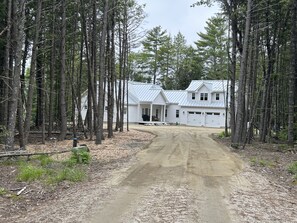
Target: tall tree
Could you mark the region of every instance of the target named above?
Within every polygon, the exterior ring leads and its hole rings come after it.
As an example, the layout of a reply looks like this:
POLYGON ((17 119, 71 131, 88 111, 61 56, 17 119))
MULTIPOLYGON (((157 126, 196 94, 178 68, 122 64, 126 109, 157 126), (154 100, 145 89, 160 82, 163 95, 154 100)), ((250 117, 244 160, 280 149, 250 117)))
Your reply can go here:
MULTIPOLYGON (((16 120, 18 101, 20 86, 21 63, 22 59, 22 47, 24 32, 25 10, 25 0, 21 0, 13 2, 8 0, 8 5, 9 9, 8 12, 12 13, 11 19, 15 22, 12 30, 13 42, 10 43, 13 48, 13 64, 15 64, 14 70, 13 70, 11 86, 10 101, 8 109, 9 113, 8 118, 8 129, 7 127, 8 133, 6 139, 5 145, 7 150, 14 150, 14 139, 16 120)), ((10 20, 7 21, 11 22, 10 20)))
POLYGON ((294 138, 296 138, 296 136, 294 136, 294 127, 296 112, 296 100, 293 99, 297 96, 296 94, 296 90, 297 86, 296 87, 297 77, 297 0, 293 0, 292 5, 292 18, 291 20, 292 24, 291 29, 291 71, 289 77, 289 93, 288 97, 289 101, 288 100, 289 105, 288 112, 288 144, 291 146, 295 145, 294 144, 294 138))
POLYGON ((219 14, 214 17, 212 17, 206 22, 207 26, 205 27, 206 33, 201 33, 203 32, 197 33, 200 39, 195 43, 197 47, 199 55, 204 63, 203 74, 203 79, 226 79, 227 75, 227 60, 228 62, 227 53, 227 29, 226 20, 224 16, 219 14))
POLYGON ((153 84, 156 84, 157 78, 157 77, 160 73, 160 69, 161 55, 160 50, 162 45, 163 46, 166 42, 168 37, 167 36, 167 32, 166 30, 162 30, 161 26, 157 26, 150 30, 147 34, 146 38, 142 42, 144 50, 143 54, 147 61, 144 62, 147 64, 145 64, 148 69, 148 73, 153 77, 153 84))

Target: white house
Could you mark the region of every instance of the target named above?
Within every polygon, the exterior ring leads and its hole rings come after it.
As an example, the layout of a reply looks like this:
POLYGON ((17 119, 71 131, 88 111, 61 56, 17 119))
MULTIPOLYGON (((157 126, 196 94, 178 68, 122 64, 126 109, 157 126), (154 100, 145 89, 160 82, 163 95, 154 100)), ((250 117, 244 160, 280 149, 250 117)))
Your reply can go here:
MULTIPOLYGON (((225 123, 226 96, 227 86, 227 80, 193 80, 186 90, 164 90, 158 85, 130 81, 128 84, 128 107, 129 123, 143 123, 152 122, 175 123, 194 126, 219 127, 224 127, 225 123)), ((85 93, 82 99, 82 114, 84 120, 87 110, 87 97, 85 93)), ((127 121, 127 112, 125 115, 125 121, 127 121)), ((107 114, 105 114, 105 121, 107 117, 107 114)))

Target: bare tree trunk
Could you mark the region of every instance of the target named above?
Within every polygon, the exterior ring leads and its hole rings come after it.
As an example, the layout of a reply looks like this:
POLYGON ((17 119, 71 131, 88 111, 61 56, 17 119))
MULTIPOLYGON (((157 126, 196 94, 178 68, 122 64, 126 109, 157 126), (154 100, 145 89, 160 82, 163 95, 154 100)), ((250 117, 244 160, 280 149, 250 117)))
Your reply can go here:
POLYGON ((15 64, 13 75, 13 80, 11 88, 11 94, 9 106, 8 127, 8 134, 6 138, 5 147, 6 150, 14 150, 14 139, 16 120, 18 101, 20 86, 21 63, 22 59, 22 47, 24 32, 25 10, 25 0, 19 0, 14 2, 12 6, 13 10, 13 17, 15 24, 13 28, 14 44, 13 43, 14 49, 14 66, 15 64))
POLYGON ((11 47, 12 43, 11 37, 13 33, 12 24, 12 0, 8 0, 7 3, 7 19, 6 17, 7 25, 6 37, 5 52, 3 64, 3 77, 0 77, 1 83, 0 87, 1 94, 1 98, 0 98, 2 106, 0 108, 0 125, 3 125, 4 129, 8 127, 8 98, 9 100, 8 94, 8 90, 9 82, 8 84, 10 65, 10 60, 12 51, 11 47))
POLYGON ((112 11, 110 19, 110 25, 109 32, 111 33, 109 57, 109 69, 108 88, 108 136, 109 138, 113 137, 113 129, 114 109, 114 96, 115 74, 115 24, 115 0, 113 0, 111 5, 112 11))
POLYGON ((234 136, 233 143, 240 143, 244 142, 244 140, 243 136, 245 135, 246 129, 246 123, 244 123, 245 119, 245 89, 247 65, 248 55, 248 49, 250 30, 251 18, 251 14, 252 0, 248 0, 246 21, 245 23, 245 27, 244 42, 242 55, 241 59, 240 74, 238 88, 238 105, 236 115, 235 135, 234 136))
POLYGON ((66 136, 67 130, 67 122, 66 101, 66 92, 65 94, 66 88, 66 0, 62 0, 62 17, 61 38, 61 58, 60 79, 60 112, 61 120, 60 129, 61 131, 59 136, 59 140, 64 140, 66 136))
POLYGON ((230 7, 230 12, 229 12, 231 19, 232 42, 231 61, 231 67, 230 88, 230 116, 231 136, 231 140, 233 143, 235 134, 236 112, 235 96, 236 76, 236 65, 237 57, 236 59, 237 49, 237 15, 236 17, 237 6, 236 2, 233 1, 232 5, 230 7))
POLYGON ((295 83, 297 76, 297 23, 296 25, 297 17, 297 0, 293 0, 292 11, 292 17, 291 38, 291 70, 289 78, 289 95, 288 99, 289 99, 288 120, 288 143, 290 146, 294 146, 294 130, 295 102, 294 97, 296 96, 295 93, 296 86, 295 83))
POLYGON ((106 70, 105 68, 106 50, 106 46, 107 26, 108 21, 109 1, 105 0, 105 4, 104 8, 103 19, 102 29, 100 43, 100 59, 99 61, 100 65, 99 70, 100 68, 99 81, 99 111, 98 130, 98 134, 96 137, 96 144, 100 144, 102 143, 103 135, 103 129, 104 109, 105 100, 104 96, 105 92, 104 91, 104 83, 106 70))
POLYGON ((48 137, 51 138, 52 136, 53 125, 54 109, 54 91, 52 90, 54 86, 55 66, 56 49, 56 45, 55 40, 56 42, 55 35, 55 20, 56 8, 55 3, 56 5, 56 0, 53 0, 52 5, 53 9, 52 10, 52 22, 50 30, 51 34, 51 47, 50 62, 49 89, 50 89, 49 94, 49 105, 48 110, 49 108, 48 121, 48 137))

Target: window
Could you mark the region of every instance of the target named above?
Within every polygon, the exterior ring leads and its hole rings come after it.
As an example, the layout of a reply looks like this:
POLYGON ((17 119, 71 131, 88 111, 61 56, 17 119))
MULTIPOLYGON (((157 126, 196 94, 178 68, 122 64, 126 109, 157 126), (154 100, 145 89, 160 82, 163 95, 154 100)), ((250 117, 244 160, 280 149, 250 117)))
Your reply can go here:
POLYGON ((179 118, 179 110, 176 110, 176 118, 179 118))
POLYGON ((209 112, 205 113, 208 115, 213 115, 213 113, 209 112))
POLYGON ((213 114, 219 116, 221 114, 219 113, 215 113, 213 114))
POLYGON ((201 93, 200 96, 200 100, 203 101, 203 100, 206 101, 208 100, 208 93, 201 93))
POLYGON ((158 109, 156 109, 156 118, 158 118, 158 113, 159 113, 158 109))
POLYGON ((220 100, 220 94, 218 93, 216 93, 216 100, 220 100))
POLYGON ((189 114, 195 114, 195 112, 189 112, 189 114))
POLYGON ((167 109, 165 109, 165 117, 167 117, 167 109))
POLYGON ((195 93, 192 93, 192 100, 195 100, 195 93))
POLYGON ((150 109, 148 108, 142 108, 142 115, 150 115, 150 109))

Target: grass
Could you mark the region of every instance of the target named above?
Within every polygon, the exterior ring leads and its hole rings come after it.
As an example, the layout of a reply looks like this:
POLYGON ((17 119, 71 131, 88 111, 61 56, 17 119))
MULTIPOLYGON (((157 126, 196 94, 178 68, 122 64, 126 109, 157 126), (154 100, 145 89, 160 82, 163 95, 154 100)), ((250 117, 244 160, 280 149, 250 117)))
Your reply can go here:
POLYGON ((294 179, 297 180, 297 161, 295 162, 293 162, 293 163, 289 165, 288 170, 288 172, 294 175, 294 179))
POLYGON ((257 165, 264 167, 275 167, 275 162, 269 160, 261 159, 260 159, 256 157, 252 157, 250 160, 250 161, 254 166, 257 165))
POLYGON ((54 185, 58 184, 63 181, 78 182, 83 181, 86 177, 86 169, 84 164, 88 164, 91 158, 89 154, 81 153, 83 154, 73 154, 71 158, 67 160, 60 162, 54 160, 48 156, 39 156, 35 158, 28 162, 22 162, 19 166, 19 172, 17 176, 17 180, 20 181, 30 182, 35 181, 40 181, 48 185, 54 185))
POLYGON ((44 168, 32 165, 33 164, 27 163, 29 164, 23 164, 20 166, 20 170, 18 175, 17 178, 18 181, 27 181, 31 182, 32 181, 41 179, 42 177, 46 172, 46 171, 44 168))

